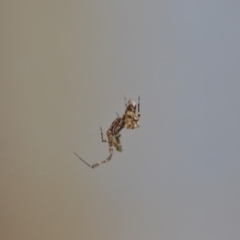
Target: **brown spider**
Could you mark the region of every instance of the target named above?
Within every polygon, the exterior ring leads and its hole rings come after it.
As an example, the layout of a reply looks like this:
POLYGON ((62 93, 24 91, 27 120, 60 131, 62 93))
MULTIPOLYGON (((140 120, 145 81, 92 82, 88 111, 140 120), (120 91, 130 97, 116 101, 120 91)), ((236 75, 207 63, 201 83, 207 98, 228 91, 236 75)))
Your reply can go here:
POLYGON ((113 153, 113 148, 114 146, 117 151, 121 152, 122 148, 120 140, 121 134, 120 136, 120 132, 124 127, 127 129, 134 129, 140 126, 139 122, 140 118, 140 96, 138 99, 138 108, 136 113, 136 103, 132 100, 128 100, 128 102, 126 102, 126 97, 125 100, 125 105, 126 109, 123 115, 123 117, 119 117, 119 116, 114 120, 109 128, 106 133, 108 141, 104 139, 103 136, 102 128, 100 126, 101 136, 101 141, 103 142, 107 142, 109 145, 109 156, 104 160, 91 165, 86 162, 81 158, 74 152, 75 155, 88 166, 93 169, 101 165, 110 161, 112 157, 113 153))

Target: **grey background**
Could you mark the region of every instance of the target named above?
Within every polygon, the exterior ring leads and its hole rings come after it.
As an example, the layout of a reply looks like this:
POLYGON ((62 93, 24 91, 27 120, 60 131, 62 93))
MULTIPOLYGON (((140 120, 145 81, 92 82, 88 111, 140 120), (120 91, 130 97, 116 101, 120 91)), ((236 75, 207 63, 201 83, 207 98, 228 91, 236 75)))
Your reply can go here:
POLYGON ((149 1, 83 1, 79 0, 59 1, 2 0, 0 4, 0 80, 1 123, 0 128, 0 239, 6 240, 37 239, 92 239, 106 240, 119 239, 164 239, 235 240, 240 239, 240 162, 239 144, 240 126, 239 96, 240 54, 240 5, 238 1, 209 0, 205 1, 149 1), (92 164, 106 158, 108 154, 108 145, 100 142, 100 125, 106 131, 116 116, 116 111, 121 115, 124 110, 124 96, 135 100, 141 95, 141 128, 122 132, 123 153, 115 153, 111 162, 94 170, 87 167, 73 155, 73 151, 92 164))

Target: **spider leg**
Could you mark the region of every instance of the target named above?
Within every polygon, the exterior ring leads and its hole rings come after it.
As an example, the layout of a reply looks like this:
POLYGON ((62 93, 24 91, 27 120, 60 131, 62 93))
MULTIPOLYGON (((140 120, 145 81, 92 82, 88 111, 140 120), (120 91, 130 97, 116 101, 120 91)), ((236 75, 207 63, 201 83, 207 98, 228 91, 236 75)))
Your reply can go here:
POLYGON ((73 152, 78 158, 88 166, 91 168, 92 168, 92 166, 86 162, 81 158, 74 152, 73 152))
POLYGON ((89 164, 80 157, 74 152, 75 155, 84 163, 89 167, 93 169, 101 165, 110 161, 113 154, 113 148, 111 148, 109 149, 110 153, 111 154, 107 157, 108 158, 104 160, 96 163, 92 165, 89 164))
POLYGON ((140 95, 138 98, 138 116, 140 119, 141 114, 140 113, 140 95))
POLYGON ((93 169, 101 165, 110 161, 112 157, 113 153, 113 147, 109 147, 109 151, 110 153, 108 157, 104 160, 96 163, 91 166, 92 170, 93 169))
POLYGON ((103 137, 103 132, 101 127, 100 126, 101 136, 101 141, 103 142, 105 142, 110 143, 105 139, 103 137))
POLYGON ((75 155, 83 162, 89 167, 93 169, 101 165, 110 161, 112 157, 113 153, 113 145, 114 143, 112 134, 109 138, 109 141, 108 141, 104 139, 103 138, 103 134, 102 129, 100 126, 101 134, 101 138, 102 142, 107 142, 109 145, 109 153, 110 153, 108 157, 104 160, 96 163, 92 165, 91 165, 85 161, 74 152, 75 155))
POLYGON ((108 141, 104 139, 103 138, 102 127, 101 129, 101 134, 102 142, 108 142, 109 146, 109 156, 104 160, 96 163, 91 166, 91 168, 95 168, 101 165, 110 161, 112 157, 113 153, 113 143, 114 145, 113 141, 114 142, 113 137, 110 132, 110 135, 108 137, 108 141))

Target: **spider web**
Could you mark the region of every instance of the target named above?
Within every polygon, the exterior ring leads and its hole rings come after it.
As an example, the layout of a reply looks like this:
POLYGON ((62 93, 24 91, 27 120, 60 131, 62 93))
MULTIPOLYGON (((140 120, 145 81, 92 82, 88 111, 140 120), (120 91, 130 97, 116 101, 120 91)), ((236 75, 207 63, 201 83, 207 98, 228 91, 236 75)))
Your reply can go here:
MULTIPOLYGON (((159 65, 158 69, 151 78, 149 82, 140 88, 136 91, 132 93, 126 93, 124 97, 126 97, 127 100, 131 99, 133 100, 138 98, 139 95, 140 97, 145 92, 146 92, 153 86, 157 79, 158 74, 162 71, 167 64, 169 64, 172 58, 173 57, 170 57, 168 58, 160 64, 159 65)), ((85 132, 80 132, 79 136, 78 134, 78 139, 83 138, 81 137, 86 136, 96 131, 99 131, 99 135, 100 133, 99 126, 96 126, 85 132)), ((122 108, 124 104, 122 102, 120 106, 119 104, 118 107, 114 110, 112 111, 114 112, 116 117, 119 115, 121 116, 122 115, 122 111, 120 114, 117 110, 116 112, 116 109, 122 109, 122 108)), ((138 83, 137 85, 139 85, 138 83)), ((111 124, 110 122, 109 124, 111 124)), ((125 109, 124 110, 125 112, 125 109)))
MULTIPOLYGON (((96 159, 95 152, 104 151, 108 151, 108 144, 103 147, 99 143, 101 142, 100 135, 100 125, 91 128, 85 132, 80 132, 77 136, 75 142, 79 143, 72 151, 76 153, 89 164, 93 164, 96 162, 89 159, 96 159), (94 146, 94 151, 90 148, 87 146, 94 146), (101 148, 102 150, 98 150, 101 148)), ((166 66, 171 60, 171 55, 159 64, 157 69, 149 81, 134 92, 132 93, 126 93, 125 96, 127 100, 131 99, 137 103, 139 95, 140 97, 140 113, 141 111, 141 103, 144 98, 142 98, 144 92, 150 91, 155 83, 159 78, 157 76, 163 71, 166 66)), ((111 112, 111 114, 104 115, 107 120, 111 119, 110 122, 106 120, 101 121, 101 127, 107 122, 107 128, 103 127, 103 131, 104 135, 111 124, 117 117, 118 115, 121 116, 125 110, 124 101, 122 101, 120 105, 111 112)), ((129 148, 127 144, 124 148, 125 149, 129 148)), ((139 86, 139 83, 134 85, 139 86)), ((72 145, 76 146, 75 143, 72 145)), ((140 123, 141 126, 141 120, 140 123)))
MULTIPOLYGON (((57 163, 48 163, 48 165, 44 167, 42 166, 36 166, 36 161, 31 160, 31 161, 26 162, 22 163, 17 166, 13 167, 8 170, 1 173, 0 174, 0 178, 9 175, 11 175, 20 171, 20 170, 23 171, 30 166, 34 169, 34 173, 35 172, 41 176, 47 176, 50 171, 51 173, 51 167, 55 165, 57 165, 57 163), (38 171, 40 167, 41 171, 38 171)), ((126 100, 131 99, 136 100, 139 96, 141 97, 143 93, 149 91, 150 88, 154 85, 158 78, 157 77, 159 74, 166 66, 171 61, 171 57, 170 57, 160 63, 158 68, 153 75, 149 81, 143 86, 142 86, 134 92, 132 93, 126 93, 125 96, 128 99, 126 100)), ((76 135, 78 135, 76 139, 74 141, 78 142, 85 141, 87 136, 88 136, 92 134, 97 134, 95 135, 99 137, 91 136, 89 140, 89 144, 99 143, 100 141, 100 130, 99 126, 96 126, 87 131, 81 132, 76 135)), ((122 114, 122 110, 121 112, 115 111, 121 109, 125 110, 124 107, 124 102, 122 102, 117 106, 119 107, 115 108, 111 114, 112 115, 114 114, 116 118, 119 113, 120 117, 122 114)), ((73 148, 72 151, 78 153, 82 151, 83 150, 78 147, 77 149, 73 148)), ((139 86, 139 83, 135 85, 139 86)), ((109 122, 110 126, 111 122, 109 122)), ((107 146, 106 144, 105 149, 107 146)), ((89 158, 91 158, 90 155, 89 158)))

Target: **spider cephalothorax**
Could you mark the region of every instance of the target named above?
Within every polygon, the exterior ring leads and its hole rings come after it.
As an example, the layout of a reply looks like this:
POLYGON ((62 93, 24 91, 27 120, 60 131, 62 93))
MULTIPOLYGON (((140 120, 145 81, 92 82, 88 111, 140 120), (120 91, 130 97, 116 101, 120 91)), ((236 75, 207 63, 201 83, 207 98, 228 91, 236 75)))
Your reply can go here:
POLYGON ((125 104, 126 108, 123 118, 125 119, 125 128, 128 129, 136 129, 134 128, 140 127, 139 121, 140 117, 140 98, 139 96, 138 107, 138 113, 136 113, 136 103, 132 100, 130 100, 125 104))
POLYGON ((126 104, 126 98, 125 101, 125 106, 126 108, 122 118, 118 116, 112 123, 106 133, 107 137, 107 140, 104 139, 103 136, 102 128, 100 128, 101 134, 101 138, 102 142, 107 142, 109 145, 109 156, 104 160, 91 165, 86 162, 75 153, 74 154, 87 165, 92 168, 95 168, 105 163, 110 161, 113 154, 113 148, 114 146, 116 150, 121 152, 122 148, 120 140, 121 134, 120 136, 120 132, 124 127, 127 129, 134 129, 140 126, 139 122, 140 118, 140 96, 138 99, 138 108, 136 113, 137 104, 132 100, 129 100, 126 104))

